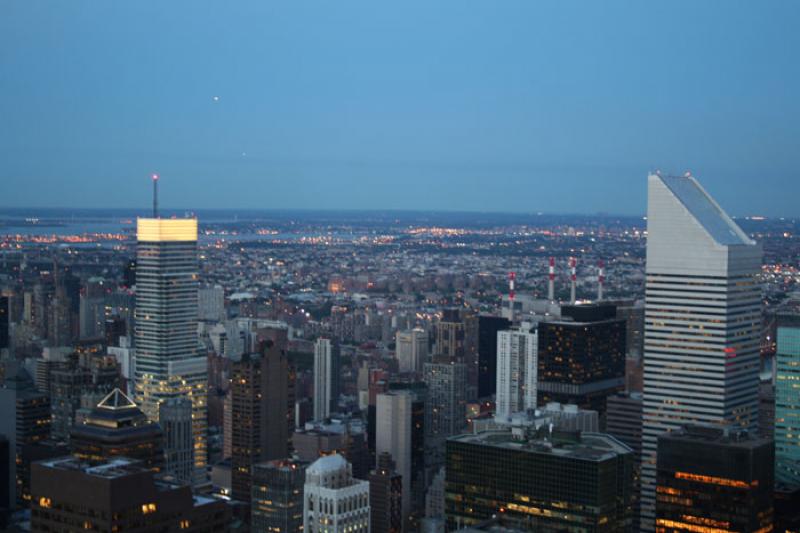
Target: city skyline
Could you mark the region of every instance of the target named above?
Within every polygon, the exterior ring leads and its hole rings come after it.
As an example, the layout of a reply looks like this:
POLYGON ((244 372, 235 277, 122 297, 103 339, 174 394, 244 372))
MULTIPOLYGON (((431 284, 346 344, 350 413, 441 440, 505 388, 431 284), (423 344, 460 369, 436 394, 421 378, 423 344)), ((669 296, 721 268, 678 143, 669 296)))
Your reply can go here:
POLYGON ((772 2, 769 9, 745 3, 671 3, 669 8, 618 2, 568 7, 516 1, 497 6, 449 2, 381 7, 358 1, 332 5, 278 6, 250 1, 222 10, 203 4, 92 6, 80 2, 46 8, 12 2, 0 23, 0 65, 16 74, 3 80, 0 112, 8 127, 0 129, 0 205, 136 207, 149 204, 149 192, 139 181, 154 171, 165 176, 164 205, 196 209, 225 206, 247 208, 352 208, 577 213, 641 214, 648 171, 697 174, 731 214, 794 216, 797 187, 793 162, 800 108, 793 96, 800 88, 800 74, 792 53, 800 44, 791 24, 800 7, 790 2, 772 2))

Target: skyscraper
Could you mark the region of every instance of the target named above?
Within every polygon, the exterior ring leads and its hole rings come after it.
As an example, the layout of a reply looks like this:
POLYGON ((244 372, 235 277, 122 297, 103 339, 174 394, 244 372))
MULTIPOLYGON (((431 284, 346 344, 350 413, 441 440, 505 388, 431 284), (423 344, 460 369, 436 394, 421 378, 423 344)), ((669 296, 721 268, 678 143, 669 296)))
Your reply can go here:
POLYGON ((409 330, 396 332, 396 346, 395 351, 399 366, 399 372, 422 372, 422 366, 427 359, 428 353, 428 336, 426 330, 419 328, 409 330))
POLYGON ((321 420, 329 417, 331 413, 337 410, 339 393, 340 371, 339 365, 340 355, 338 343, 328 338, 320 338, 315 342, 314 365, 314 420, 321 420))
POLYGON ((562 305, 560 319, 540 322, 538 326, 538 362, 539 366, 538 403, 558 402, 568 404, 575 404, 584 409, 594 410, 604 416, 607 396, 624 389, 625 379, 626 325, 624 319, 617 319, 615 306, 607 304, 562 305))
POLYGON ((288 364, 285 347, 288 340, 284 330, 282 339, 262 341, 259 354, 246 354, 233 365, 230 393, 232 400, 232 484, 234 497, 242 501, 250 501, 250 478, 253 465, 260 462, 287 458, 288 454, 287 398, 288 364))
POLYGON ((395 468, 402 478, 402 523, 406 522, 411 511, 412 501, 411 487, 412 483, 411 473, 412 433, 412 405, 415 396, 410 390, 398 390, 378 395, 376 400, 377 414, 376 453, 379 457, 385 453, 390 455, 395 468))
POLYGON ((466 428, 466 366, 462 363, 449 362, 447 358, 439 358, 433 362, 424 364, 424 376, 428 391, 425 406, 424 428, 425 432, 425 450, 426 470, 430 473, 437 471, 444 463, 445 440, 449 437, 460 433, 466 428))
POLYGON ((775 441, 776 481, 787 489, 794 490, 800 489, 800 314, 786 314, 778 317, 777 347, 776 360, 775 416, 774 437, 775 441))
POLYGON ((371 533, 399 533, 403 530, 402 505, 402 476, 395 471, 394 462, 389 453, 382 453, 378 456, 376 469, 369 474, 370 491, 371 523, 371 533))
POLYGON ((194 438, 192 414, 194 409, 192 401, 187 398, 175 397, 163 401, 159 406, 159 423, 163 431, 164 439, 164 471, 182 483, 192 483, 195 472, 193 446, 194 438))
POLYGON ((762 248, 747 236, 692 177, 673 177, 650 175, 648 191, 644 385, 643 407, 642 527, 651 530, 655 497, 655 474, 658 435, 687 423, 725 424, 750 429, 756 424, 758 407, 758 386, 761 310, 761 291, 756 277, 761 268, 762 248))
POLYGON ((509 329, 512 325, 511 321, 503 317, 484 315, 473 315, 465 318, 465 345, 468 385, 476 390, 476 397, 480 399, 492 397, 496 392, 497 350, 498 331, 509 329))
POLYGON ((498 331, 497 336, 497 372, 496 395, 496 420, 501 421, 508 420, 513 413, 535 409, 537 404, 537 332, 532 332, 530 324, 524 324, 515 330, 498 331))
POLYGON ((160 403, 170 398, 182 396, 192 400, 194 485, 207 484, 207 358, 198 352, 198 286, 197 219, 175 219, 139 218, 137 222, 136 316, 136 356, 135 360, 136 400, 150 420, 158 421, 160 403))

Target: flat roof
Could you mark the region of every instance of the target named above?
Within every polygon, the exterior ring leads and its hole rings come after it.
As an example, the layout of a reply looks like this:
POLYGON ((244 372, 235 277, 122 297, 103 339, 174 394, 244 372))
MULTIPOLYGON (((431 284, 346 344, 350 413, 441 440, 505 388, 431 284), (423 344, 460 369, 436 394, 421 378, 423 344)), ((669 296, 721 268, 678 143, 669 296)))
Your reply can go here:
POLYGON ((473 434, 467 434, 449 438, 450 441, 467 443, 538 454, 553 455, 561 457, 600 462, 611 459, 619 455, 633 452, 629 447, 610 435, 602 433, 584 432, 577 438, 569 438, 555 431, 549 439, 539 437, 524 439, 517 438, 510 430, 488 430, 473 434))

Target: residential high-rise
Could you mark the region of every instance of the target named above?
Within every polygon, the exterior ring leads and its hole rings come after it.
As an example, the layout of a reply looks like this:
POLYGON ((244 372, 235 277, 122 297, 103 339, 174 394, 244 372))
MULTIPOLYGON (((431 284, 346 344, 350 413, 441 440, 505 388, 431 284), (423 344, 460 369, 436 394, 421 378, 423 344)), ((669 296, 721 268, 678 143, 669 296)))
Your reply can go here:
POLYGON ((500 422, 507 421, 513 413, 535 409, 537 405, 537 333, 533 331, 530 324, 524 324, 515 329, 497 332, 496 410, 495 417, 500 422))
POLYGON ((114 389, 94 407, 84 421, 72 428, 70 445, 75 456, 85 461, 100 462, 119 456, 141 461, 144 467, 157 471, 162 469, 164 460, 163 447, 163 434, 158 424, 148 419, 129 397, 118 389, 114 389))
POLYGON ((655 526, 657 531, 706 532, 729 531, 765 532, 773 531, 774 511, 773 507, 774 453, 771 440, 721 428, 694 426, 687 426, 683 429, 661 434, 658 439, 656 502, 656 515, 655 526))
POLYGON ((304 489, 303 523, 305 532, 350 533, 369 533, 370 526, 369 482, 353 479, 351 465, 340 455, 334 454, 319 458, 307 468, 304 489))
POLYGON ((598 411, 603 416, 605 411, 606 397, 624 389, 625 382, 626 320, 616 318, 616 306, 604 303, 600 304, 566 305, 561 306, 561 319, 543 321, 538 324, 538 403, 542 404, 554 401, 567 404, 575 404, 582 408, 598 411))
POLYGON ((283 459, 288 456, 287 400, 288 366, 286 347, 288 339, 284 330, 282 338, 265 340, 261 343, 260 354, 246 354, 233 364, 230 391, 231 399, 232 431, 231 452, 233 497, 242 501, 249 501, 251 468, 254 464, 272 460, 283 459))
POLYGON ((402 476, 394 470, 394 462, 389 453, 381 453, 378 457, 376 469, 369 474, 370 493, 369 498, 371 510, 371 533, 400 533, 403 529, 402 504, 402 476))
POLYGON ((688 423, 733 425, 746 429, 753 429, 757 421, 761 314, 761 291, 757 277, 761 269, 762 248, 747 236, 692 177, 673 177, 652 174, 649 178, 648 197, 643 416, 642 527, 653 529, 657 443, 659 435, 688 423))
POLYGON ((416 328, 411 330, 399 331, 396 334, 396 346, 395 351, 399 366, 399 372, 422 372, 423 366, 427 359, 428 355, 428 336, 426 331, 420 328, 416 328))
POLYGON ((630 501, 633 478, 633 454, 629 448, 609 435, 599 433, 553 432, 544 427, 539 430, 521 434, 510 430, 488 431, 454 437, 447 441, 447 462, 445 470, 445 509, 448 531, 478 524, 495 516, 502 516, 512 528, 529 531, 630 531, 632 516, 630 501))
POLYGON ((185 397, 192 401, 193 459, 194 464, 193 485, 207 485, 207 358, 198 351, 198 286, 197 219, 183 219, 139 218, 137 222, 137 241, 135 330, 136 348, 135 361, 136 401, 150 420, 159 421, 159 404, 170 398, 185 397))
POLYGON ((329 417, 332 412, 336 412, 338 406, 340 375, 340 352, 338 343, 330 338, 318 338, 315 344, 314 363, 314 420, 322 420, 329 417))
POLYGON ((776 368, 774 440, 775 446, 775 472, 776 482, 781 484, 785 489, 794 490, 800 489, 800 314, 783 314, 778 317, 776 368))
POLYGON ((178 481, 191 484, 195 477, 195 465, 193 447, 195 441, 194 426, 192 418, 194 410, 193 402, 187 398, 175 397, 163 401, 159 406, 159 418, 164 437, 164 471, 178 481))
POLYGON ((298 533, 303 531, 303 499, 306 467, 308 463, 285 459, 260 463, 253 466, 252 473, 251 523, 250 528, 253 533, 298 533))
POLYGON ((224 501, 193 496, 190 486, 178 486, 156 480, 154 472, 127 458, 117 458, 101 464, 87 464, 71 456, 35 463, 32 467, 32 493, 31 532, 45 532, 84 533, 88 531, 121 531, 136 532, 157 531, 167 533, 227 532, 232 512, 224 501))
MULTIPOLYGON (((394 467, 402 479, 401 492, 402 524, 408 520, 412 505, 412 478, 411 474, 412 462, 411 456, 412 450, 412 406, 415 395, 409 390, 398 390, 377 395, 376 402, 377 413, 376 454, 379 460, 382 454, 387 454, 391 457, 394 467)), ((376 468, 381 468, 379 463, 376 468)))

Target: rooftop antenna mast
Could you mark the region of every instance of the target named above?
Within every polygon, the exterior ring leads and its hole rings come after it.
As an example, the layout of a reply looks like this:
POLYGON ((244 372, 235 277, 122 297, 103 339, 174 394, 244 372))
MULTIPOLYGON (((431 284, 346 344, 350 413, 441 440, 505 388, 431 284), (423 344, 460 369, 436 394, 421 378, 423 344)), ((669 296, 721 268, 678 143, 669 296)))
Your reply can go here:
POLYGON ((159 218, 158 207, 158 182, 159 178, 158 174, 153 173, 151 177, 152 177, 153 187, 153 218, 159 218))

